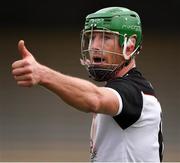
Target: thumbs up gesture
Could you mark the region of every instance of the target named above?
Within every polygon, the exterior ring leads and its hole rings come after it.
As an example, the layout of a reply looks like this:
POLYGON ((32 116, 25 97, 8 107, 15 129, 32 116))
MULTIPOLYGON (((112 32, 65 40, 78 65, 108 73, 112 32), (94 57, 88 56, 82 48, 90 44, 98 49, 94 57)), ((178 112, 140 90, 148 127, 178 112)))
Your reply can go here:
POLYGON ((25 58, 29 56, 33 56, 32 55, 27 49, 24 44, 24 41, 22 40, 20 40, 18 44, 18 48, 19 52, 23 59, 24 58, 25 58))
POLYGON ((20 40, 18 44, 18 48, 19 52, 22 57, 22 59, 14 62, 12 65, 12 73, 14 77, 14 78, 17 82, 17 84, 21 86, 30 87, 39 83, 40 81, 40 73, 39 73, 41 65, 37 62, 33 56, 27 49, 24 44, 24 41, 22 40, 20 40))

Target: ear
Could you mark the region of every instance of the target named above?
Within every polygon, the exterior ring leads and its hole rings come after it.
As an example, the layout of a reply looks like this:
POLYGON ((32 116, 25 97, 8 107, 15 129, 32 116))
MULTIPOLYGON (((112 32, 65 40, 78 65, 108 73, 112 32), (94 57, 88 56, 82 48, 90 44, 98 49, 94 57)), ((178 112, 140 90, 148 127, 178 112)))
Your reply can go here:
POLYGON ((127 43, 126 54, 128 56, 134 51, 136 43, 136 37, 135 36, 131 36, 131 38, 130 36, 127 43))

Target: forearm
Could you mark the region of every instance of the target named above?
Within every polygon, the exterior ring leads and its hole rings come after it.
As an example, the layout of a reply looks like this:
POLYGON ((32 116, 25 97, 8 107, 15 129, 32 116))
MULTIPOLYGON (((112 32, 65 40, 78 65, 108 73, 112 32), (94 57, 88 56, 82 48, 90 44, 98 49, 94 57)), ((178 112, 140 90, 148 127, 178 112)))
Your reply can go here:
POLYGON ((12 64, 12 73, 16 81, 19 86, 28 87, 35 86, 33 85, 39 84, 45 87, 55 93, 68 104, 82 111, 87 112, 91 112, 102 113, 112 115, 116 115, 117 111, 119 107, 119 103, 116 95, 111 91, 102 87, 98 87, 92 83, 88 81, 81 79, 73 77, 68 76, 61 73, 53 70, 49 68, 38 63, 30 52, 25 48, 24 41, 20 40, 18 44, 18 49, 23 59, 16 61, 12 64))
POLYGON ((95 112, 98 106, 100 92, 98 87, 92 83, 88 81, 74 77, 68 76, 44 66, 42 66, 41 73, 41 79, 39 84, 45 87, 55 93, 68 104, 82 111, 87 112, 95 112))

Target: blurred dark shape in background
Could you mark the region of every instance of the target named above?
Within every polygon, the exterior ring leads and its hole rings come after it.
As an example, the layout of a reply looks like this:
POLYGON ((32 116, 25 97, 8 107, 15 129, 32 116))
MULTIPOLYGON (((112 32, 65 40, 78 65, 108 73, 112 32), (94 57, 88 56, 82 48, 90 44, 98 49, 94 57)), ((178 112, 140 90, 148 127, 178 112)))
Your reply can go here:
POLYGON ((45 1, 41 0, 30 0, 22 1, 24 0, 13 1, 7 0, 1 2, 0 9, 0 25, 16 25, 41 26, 43 25, 48 27, 57 26, 61 27, 72 26, 82 27, 84 22, 84 18, 87 14, 95 11, 101 8, 111 6, 121 6, 127 7, 138 12, 142 20, 144 28, 164 28, 162 29, 174 28, 179 29, 179 19, 178 19, 180 3, 178 0, 164 1, 150 0, 152 1, 136 0, 138 1, 130 0, 114 0, 108 1, 102 0, 94 1, 96 0, 91 0, 64 1, 62 2, 58 0, 49 0, 45 1))

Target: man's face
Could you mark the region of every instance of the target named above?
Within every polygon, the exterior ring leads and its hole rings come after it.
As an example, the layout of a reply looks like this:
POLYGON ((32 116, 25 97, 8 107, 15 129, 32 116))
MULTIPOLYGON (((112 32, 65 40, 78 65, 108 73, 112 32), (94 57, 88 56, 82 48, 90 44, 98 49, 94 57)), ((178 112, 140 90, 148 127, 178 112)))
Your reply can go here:
POLYGON ((87 38, 89 39, 88 43, 89 59, 92 64, 97 65, 116 65, 121 63, 123 59, 122 55, 122 50, 119 43, 119 35, 114 33, 108 32, 96 31, 91 32, 87 33, 87 38))

